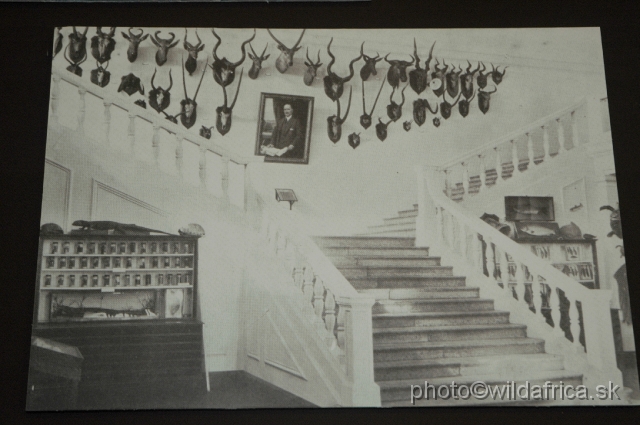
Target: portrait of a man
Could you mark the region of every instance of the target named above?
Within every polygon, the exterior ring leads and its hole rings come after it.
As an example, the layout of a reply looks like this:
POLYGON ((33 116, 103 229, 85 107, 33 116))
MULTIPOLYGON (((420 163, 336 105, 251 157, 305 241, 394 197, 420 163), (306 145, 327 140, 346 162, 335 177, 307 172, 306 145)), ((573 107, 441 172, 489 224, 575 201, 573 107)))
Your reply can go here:
POLYGON ((258 126, 258 132, 255 155, 265 155, 265 161, 272 162, 308 163, 310 133, 312 114, 313 98, 297 96, 266 94, 262 93, 261 109, 258 126))

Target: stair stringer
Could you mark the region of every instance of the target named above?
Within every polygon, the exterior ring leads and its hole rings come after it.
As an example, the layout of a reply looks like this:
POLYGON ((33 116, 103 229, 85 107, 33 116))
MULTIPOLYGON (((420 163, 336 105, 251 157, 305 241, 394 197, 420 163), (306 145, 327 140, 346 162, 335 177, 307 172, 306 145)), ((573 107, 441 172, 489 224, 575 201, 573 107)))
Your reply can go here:
MULTIPOLYGON (((601 370, 589 364, 585 352, 579 352, 565 337, 563 332, 559 328, 551 328, 541 316, 537 317, 527 309, 523 308, 512 296, 506 297, 504 291, 499 286, 492 284, 487 277, 474 271, 472 267, 465 262, 457 254, 443 248, 431 246, 430 248, 433 253, 441 257, 441 264, 453 267, 454 274, 466 277, 468 286, 480 287, 480 297, 494 300, 496 310, 508 311, 510 315, 510 322, 523 324, 527 326, 527 336, 545 340, 545 352, 562 356, 565 370, 583 374, 583 383, 589 390, 589 394, 597 394, 596 387, 600 385, 608 386, 610 382, 623 388, 622 372, 618 369, 612 370, 601 370), (550 338, 550 328, 553 332, 550 338)), ((581 401, 581 404, 588 405, 598 404, 609 405, 617 403, 625 404, 626 400, 600 400, 596 399, 592 400, 581 401)), ((621 390, 619 395, 623 395, 621 390)))

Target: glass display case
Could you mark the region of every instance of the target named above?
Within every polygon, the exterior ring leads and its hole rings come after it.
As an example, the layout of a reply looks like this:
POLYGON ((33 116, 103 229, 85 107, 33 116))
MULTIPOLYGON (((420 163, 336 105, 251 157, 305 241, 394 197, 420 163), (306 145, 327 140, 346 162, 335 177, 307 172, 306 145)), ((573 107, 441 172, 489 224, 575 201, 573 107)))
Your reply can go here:
POLYGON ((35 323, 184 319, 193 318, 197 283, 197 237, 187 236, 127 236, 71 234, 41 237, 36 293, 35 323))

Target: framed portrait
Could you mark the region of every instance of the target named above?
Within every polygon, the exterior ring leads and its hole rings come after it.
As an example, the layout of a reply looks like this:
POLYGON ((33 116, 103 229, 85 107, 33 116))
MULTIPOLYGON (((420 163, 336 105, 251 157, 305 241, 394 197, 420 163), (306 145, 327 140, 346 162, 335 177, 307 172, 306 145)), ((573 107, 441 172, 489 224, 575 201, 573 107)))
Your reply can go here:
POLYGON ((255 151, 255 155, 265 156, 265 162, 308 164, 309 160, 309 151, 312 123, 314 97, 267 93, 261 93, 260 106, 258 121, 255 151))

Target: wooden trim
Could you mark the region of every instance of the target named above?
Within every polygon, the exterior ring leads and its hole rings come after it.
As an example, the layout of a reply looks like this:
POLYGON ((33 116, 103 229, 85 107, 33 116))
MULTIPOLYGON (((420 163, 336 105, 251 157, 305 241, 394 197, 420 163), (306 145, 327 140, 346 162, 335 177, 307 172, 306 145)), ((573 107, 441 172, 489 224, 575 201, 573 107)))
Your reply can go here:
POLYGON ((67 174, 66 184, 64 196, 64 220, 61 227, 62 227, 64 232, 68 232, 70 225, 71 225, 69 213, 70 213, 71 190, 72 184, 72 177, 73 173, 72 170, 48 158, 45 158, 45 168, 47 164, 52 166, 62 171, 67 174))

